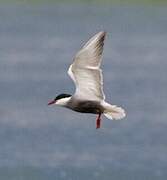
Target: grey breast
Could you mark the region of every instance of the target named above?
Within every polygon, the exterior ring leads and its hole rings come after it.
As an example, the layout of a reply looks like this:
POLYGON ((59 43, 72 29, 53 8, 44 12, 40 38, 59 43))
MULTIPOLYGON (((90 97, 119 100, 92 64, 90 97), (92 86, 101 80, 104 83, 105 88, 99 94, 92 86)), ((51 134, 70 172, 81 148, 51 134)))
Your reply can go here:
POLYGON ((84 100, 80 100, 72 98, 71 97, 71 101, 68 103, 67 107, 75 111, 83 113, 91 113, 96 114, 103 113, 104 109, 100 104, 99 102, 95 101, 84 100))

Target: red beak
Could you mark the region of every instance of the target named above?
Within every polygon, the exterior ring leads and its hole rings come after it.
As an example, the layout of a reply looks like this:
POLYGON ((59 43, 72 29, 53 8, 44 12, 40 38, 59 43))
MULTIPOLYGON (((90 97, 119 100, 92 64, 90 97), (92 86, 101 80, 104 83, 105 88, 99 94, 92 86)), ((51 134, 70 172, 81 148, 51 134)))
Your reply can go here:
POLYGON ((48 105, 51 105, 57 103, 55 102, 57 101, 53 100, 49 102, 48 105))

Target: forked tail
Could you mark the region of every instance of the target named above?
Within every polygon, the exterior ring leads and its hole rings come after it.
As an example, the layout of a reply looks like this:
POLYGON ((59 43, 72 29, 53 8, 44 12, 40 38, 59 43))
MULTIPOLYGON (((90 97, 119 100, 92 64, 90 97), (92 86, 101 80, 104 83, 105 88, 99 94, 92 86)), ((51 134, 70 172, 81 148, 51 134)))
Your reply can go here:
POLYGON ((104 115, 109 119, 114 120, 118 120, 124 118, 126 116, 125 111, 124 109, 115 105, 111 105, 105 102, 104 105, 105 110, 104 111, 104 115))

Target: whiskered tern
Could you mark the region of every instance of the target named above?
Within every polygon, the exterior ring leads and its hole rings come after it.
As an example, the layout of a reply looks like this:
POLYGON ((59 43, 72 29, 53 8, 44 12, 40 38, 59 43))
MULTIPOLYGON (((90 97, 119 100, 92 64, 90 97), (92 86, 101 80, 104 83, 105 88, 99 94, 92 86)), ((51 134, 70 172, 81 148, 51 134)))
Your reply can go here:
POLYGON ((48 103, 48 105, 54 104, 62 106, 73 110, 78 112, 85 113, 90 113, 97 114, 96 124, 96 128, 100 128, 101 116, 103 114, 109 119, 121 119, 125 117, 125 113, 124 109, 115 105, 108 104, 105 100, 105 96, 103 90, 103 80, 102 71, 100 68, 104 43, 105 35, 106 37, 106 32, 101 31, 92 37, 80 50, 76 55, 73 62, 70 66, 68 70, 69 75, 73 81, 76 87, 75 93, 73 95, 67 94, 62 94, 58 95, 55 99, 48 103))

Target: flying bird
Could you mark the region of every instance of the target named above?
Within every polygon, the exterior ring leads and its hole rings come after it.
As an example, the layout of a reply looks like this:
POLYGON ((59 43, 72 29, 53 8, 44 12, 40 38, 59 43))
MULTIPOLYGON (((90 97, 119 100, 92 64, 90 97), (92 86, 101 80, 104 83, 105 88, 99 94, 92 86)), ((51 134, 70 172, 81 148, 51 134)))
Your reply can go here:
POLYGON ((100 68, 104 43, 105 35, 106 37, 106 32, 101 31, 92 37, 77 53, 74 58, 73 62, 70 66, 68 70, 69 75, 73 81, 76 87, 75 93, 73 95, 67 94, 62 94, 58 95, 55 99, 49 102, 48 105, 54 104, 62 106, 81 113, 88 113, 97 114, 96 124, 96 128, 100 128, 101 120, 101 115, 103 114, 109 119, 121 119, 125 117, 125 113, 124 109, 115 105, 108 104, 105 100, 105 96, 103 90, 103 80, 102 71, 100 68))

